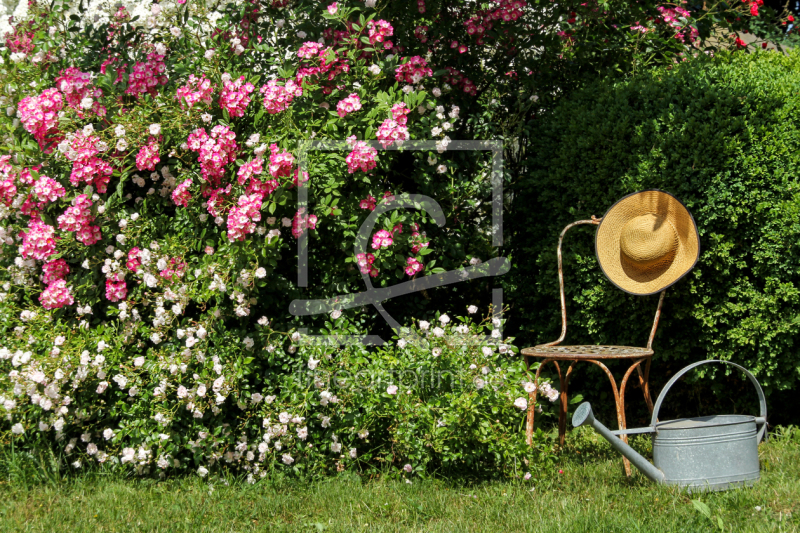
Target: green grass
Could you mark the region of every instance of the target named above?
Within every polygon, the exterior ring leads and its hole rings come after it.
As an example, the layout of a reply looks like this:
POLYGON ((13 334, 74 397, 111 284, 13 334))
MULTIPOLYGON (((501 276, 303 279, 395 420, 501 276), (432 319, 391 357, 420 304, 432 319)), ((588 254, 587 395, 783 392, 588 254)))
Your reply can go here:
MULTIPOLYGON (((621 474, 621 461, 592 432, 580 430, 567 436, 572 444, 562 455, 557 469, 537 474, 531 481, 494 481, 469 484, 431 480, 416 480, 411 484, 391 479, 363 480, 352 474, 310 483, 264 480, 252 486, 242 482, 204 481, 195 476, 164 481, 123 479, 93 474, 59 478, 46 462, 33 470, 8 454, 0 467, 5 477, 0 485, 0 532, 21 531, 70 532, 153 531, 175 532, 302 531, 352 532, 357 531, 493 532, 542 531, 550 532, 719 531, 720 522, 725 531, 799 531, 800 523, 793 514, 800 509, 800 431, 785 431, 761 446, 762 480, 753 487, 712 494, 689 495, 677 489, 654 485, 637 473, 630 481, 621 474), (693 499, 707 504, 711 518, 698 511, 693 499)), ((642 438, 634 444, 646 452, 647 444, 642 438)))

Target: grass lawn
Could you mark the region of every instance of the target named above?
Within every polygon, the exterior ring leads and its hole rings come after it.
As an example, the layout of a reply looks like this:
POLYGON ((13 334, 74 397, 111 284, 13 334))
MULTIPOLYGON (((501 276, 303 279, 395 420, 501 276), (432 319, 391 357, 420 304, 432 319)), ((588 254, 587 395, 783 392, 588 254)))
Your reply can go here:
MULTIPOLYGON (((253 486, 239 481, 203 480, 195 476, 164 481, 124 479, 89 473, 55 480, 30 474, 23 476, 6 460, 0 492, 0 531, 88 532, 135 531, 191 532, 286 531, 357 531, 494 532, 545 531, 549 533, 575 531, 688 531, 732 531, 800 531, 800 521, 794 515, 800 511, 800 430, 782 431, 761 446, 762 480, 753 487, 712 494, 688 495, 677 489, 654 485, 637 472, 630 481, 622 475, 621 462, 593 433, 582 428, 567 436, 573 443, 563 454, 556 468, 526 481, 490 481, 474 483, 415 479, 411 485, 401 480, 363 480, 352 474, 313 483, 263 480, 253 486), (693 499, 706 504, 710 517, 699 511, 693 499)), ((647 452, 647 441, 641 438, 634 445, 647 452)))

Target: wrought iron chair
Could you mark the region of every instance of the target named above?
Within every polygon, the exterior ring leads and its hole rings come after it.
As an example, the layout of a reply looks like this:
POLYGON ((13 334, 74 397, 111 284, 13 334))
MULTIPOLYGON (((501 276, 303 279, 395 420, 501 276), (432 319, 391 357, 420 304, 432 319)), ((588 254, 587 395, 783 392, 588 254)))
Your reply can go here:
MULTIPOLYGON (((659 322, 665 291, 661 291, 655 317, 646 347, 609 346, 601 345, 560 345, 566 335, 567 321, 562 260, 562 245, 565 234, 573 226, 586 224, 599 225, 602 219, 592 216, 591 220, 577 221, 566 226, 560 235, 557 252, 562 320, 561 336, 556 341, 521 350, 530 371, 530 358, 537 358, 542 360, 536 372, 534 383, 537 388, 529 394, 531 402, 528 408, 526 431, 527 444, 532 445, 535 412, 540 374, 548 363, 553 363, 558 374, 560 386, 559 441, 563 447, 565 439, 569 381, 574 365, 581 360, 599 366, 607 375, 611 384, 615 401, 619 430, 626 430, 625 407, 625 390, 631 374, 636 370, 641 388, 650 413, 653 413, 653 403, 649 391, 648 378, 653 354, 652 343, 659 322), (611 372, 602 361, 620 359, 632 361, 630 366, 624 375, 619 388, 611 372), (562 373, 559 362, 571 362, 566 373, 562 373), (644 372, 640 366, 645 363, 644 372)), ((625 475, 631 476, 630 462, 624 458, 625 475)), ((627 435, 622 433, 621 438, 627 443, 627 435)))

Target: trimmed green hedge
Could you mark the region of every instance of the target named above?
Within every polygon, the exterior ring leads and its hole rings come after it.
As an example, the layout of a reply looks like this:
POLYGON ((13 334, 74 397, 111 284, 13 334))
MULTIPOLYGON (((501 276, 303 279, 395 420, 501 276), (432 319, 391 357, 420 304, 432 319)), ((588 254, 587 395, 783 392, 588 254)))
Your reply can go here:
MULTIPOLYGON (((620 197, 640 189, 657 188, 673 193, 685 203, 697 221, 701 240, 701 257, 696 269, 667 292, 663 319, 655 343, 655 382, 663 384, 664 376, 693 360, 716 358, 737 362, 754 372, 768 393, 795 388, 800 377, 800 247, 800 52, 786 56, 767 52, 752 54, 739 53, 695 60, 670 69, 650 71, 627 81, 602 83, 571 95, 536 125, 529 165, 530 173, 519 180, 512 217, 516 235, 512 245, 516 264, 508 281, 520 346, 554 340, 560 332, 555 248, 560 230, 571 221, 602 215, 620 197)), ((570 322, 566 342, 645 345, 658 297, 635 297, 620 292, 602 275, 594 255, 594 226, 581 226, 567 233, 564 258, 570 322)))

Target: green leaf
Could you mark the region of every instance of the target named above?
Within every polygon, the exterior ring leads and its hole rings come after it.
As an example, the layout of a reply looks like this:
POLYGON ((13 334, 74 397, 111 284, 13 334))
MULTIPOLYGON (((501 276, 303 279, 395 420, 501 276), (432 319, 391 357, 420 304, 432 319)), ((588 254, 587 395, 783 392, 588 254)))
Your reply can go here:
POLYGON ((711 519, 711 512, 709 506, 703 502, 699 500, 690 500, 695 509, 708 518, 711 519))

